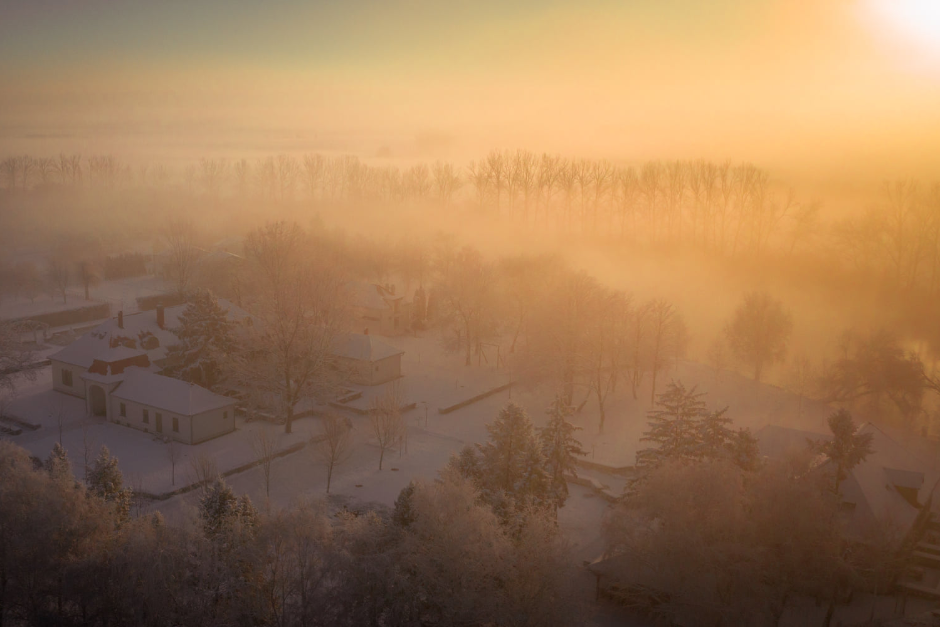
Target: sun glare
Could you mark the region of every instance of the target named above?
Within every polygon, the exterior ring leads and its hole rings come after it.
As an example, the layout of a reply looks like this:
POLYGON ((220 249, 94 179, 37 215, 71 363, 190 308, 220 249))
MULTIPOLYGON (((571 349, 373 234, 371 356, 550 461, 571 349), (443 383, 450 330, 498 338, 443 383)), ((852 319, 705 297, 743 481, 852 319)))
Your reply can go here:
POLYGON ((940 0, 869 0, 870 7, 879 25, 885 28, 895 37, 901 38, 905 43, 912 44, 923 52, 940 57, 940 0))

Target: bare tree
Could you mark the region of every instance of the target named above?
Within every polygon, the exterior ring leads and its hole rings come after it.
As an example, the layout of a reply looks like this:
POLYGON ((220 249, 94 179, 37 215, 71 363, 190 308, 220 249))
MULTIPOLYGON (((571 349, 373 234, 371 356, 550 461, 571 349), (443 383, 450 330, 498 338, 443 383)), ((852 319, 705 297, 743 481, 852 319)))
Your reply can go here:
POLYGON ((650 307, 650 351, 651 393, 650 404, 655 402, 658 373, 668 365, 669 357, 677 351, 676 345, 684 340, 684 333, 685 327, 672 304, 662 299, 658 299, 651 302, 650 307))
POLYGON ((62 297, 63 303, 67 303, 67 291, 71 281, 70 263, 62 256, 56 256, 49 261, 48 270, 48 274, 50 285, 58 295, 62 297))
POLYGON ((372 398, 370 404, 370 424, 372 432, 380 449, 379 470, 382 470, 384 456, 387 450, 401 443, 405 433, 405 425, 401 413, 403 397, 399 382, 394 382, 387 384, 383 393, 372 398))
POLYGON ((492 267, 476 249, 465 247, 458 252, 445 267, 438 266, 442 273, 440 290, 445 317, 451 319, 456 326, 458 334, 457 349, 465 349, 465 365, 471 365, 471 350, 488 332, 492 323, 494 288, 494 272, 492 267))
POLYGON ((190 469, 194 483, 200 486, 200 490, 204 494, 215 480, 220 477, 216 459, 204 451, 193 457, 190 458, 190 469))
POLYGON ((168 221, 163 233, 168 255, 166 270, 168 278, 173 281, 177 292, 180 297, 184 297, 188 292, 199 262, 200 252, 196 245, 196 233, 192 222, 183 218, 176 218, 168 221))
POLYGON ((270 487, 272 472, 272 464, 277 452, 277 438, 272 434, 268 430, 264 425, 260 425, 260 428, 255 431, 249 436, 252 450, 261 469, 264 481, 266 497, 270 499, 270 487))
POLYGON ((85 301, 90 300, 90 288, 100 283, 100 272, 96 264, 90 260, 86 259, 78 262, 76 265, 77 274, 80 282, 83 287, 85 301))
POLYGON ((256 306, 252 309, 259 322, 251 327, 244 341, 245 350, 235 361, 233 377, 245 387, 256 389, 285 414, 285 432, 290 434, 296 404, 303 398, 324 399, 335 391, 342 377, 334 353, 334 345, 346 320, 344 282, 332 259, 323 250, 310 252, 304 234, 297 225, 281 222, 270 224, 250 234, 245 244, 247 281, 256 298, 256 306))
POLYGON ((35 380, 36 371, 28 366, 35 360, 33 353, 21 340, 19 331, 13 323, 0 321, 0 398, 12 396, 15 392, 17 383, 17 377, 21 377, 29 381, 35 380))
POLYGON ((321 417, 321 429, 319 435, 312 439, 314 456, 326 466, 327 474, 326 493, 330 493, 331 481, 334 468, 348 459, 351 453, 352 442, 350 425, 334 413, 328 412, 321 417))
POLYGON ((746 295, 743 301, 735 311, 732 319, 726 327, 725 332, 732 351, 737 358, 752 367, 754 380, 759 382, 765 367, 783 359, 792 329, 792 317, 784 308, 781 302, 762 292, 754 292, 746 295))
POLYGON ((177 441, 171 437, 167 437, 165 440, 167 457, 171 464, 171 485, 175 487, 175 467, 180 457, 180 450, 177 441))
POLYGON ((721 371, 727 368, 729 355, 728 354, 729 350, 723 334, 713 340, 708 349, 706 357, 709 365, 714 369, 716 383, 720 380, 721 371))

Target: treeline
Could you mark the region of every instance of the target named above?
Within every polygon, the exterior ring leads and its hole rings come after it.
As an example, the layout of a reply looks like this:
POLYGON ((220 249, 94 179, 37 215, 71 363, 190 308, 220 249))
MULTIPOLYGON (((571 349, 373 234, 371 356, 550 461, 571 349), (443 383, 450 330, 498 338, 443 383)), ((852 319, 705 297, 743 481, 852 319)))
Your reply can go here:
POLYGON ((844 220, 826 221, 820 203, 797 198, 793 190, 771 179, 769 172, 752 164, 698 160, 650 161, 633 167, 604 160, 576 159, 524 150, 508 151, 495 150, 463 167, 450 162, 418 163, 405 167, 367 164, 355 156, 307 154, 300 157, 284 154, 254 160, 203 159, 176 172, 162 165, 134 168, 111 155, 62 155, 57 158, 10 157, 0 162, 0 179, 9 191, 58 186, 86 186, 105 190, 126 187, 178 189, 193 195, 226 196, 269 203, 423 204, 450 212, 457 206, 528 225, 629 244, 692 247, 722 257, 811 255, 814 263, 835 263, 901 290, 920 289, 935 297, 940 291, 940 185, 925 186, 909 181, 886 184, 883 194, 844 220))
POLYGON ((446 472, 438 483, 410 485, 391 516, 370 513, 329 516, 323 504, 307 503, 269 514, 260 514, 246 496, 237 497, 222 481, 209 482, 201 493, 198 520, 193 525, 171 526, 158 513, 132 518, 116 461, 104 449, 89 473, 88 487, 75 481, 65 452, 58 446, 45 463, 36 464, 21 448, 0 441, 0 624, 8 625, 347 625, 452 625, 456 624, 567 625, 575 621, 577 606, 569 589, 564 546, 551 515, 533 510, 519 513, 524 523, 512 530, 501 522, 471 484, 446 472))

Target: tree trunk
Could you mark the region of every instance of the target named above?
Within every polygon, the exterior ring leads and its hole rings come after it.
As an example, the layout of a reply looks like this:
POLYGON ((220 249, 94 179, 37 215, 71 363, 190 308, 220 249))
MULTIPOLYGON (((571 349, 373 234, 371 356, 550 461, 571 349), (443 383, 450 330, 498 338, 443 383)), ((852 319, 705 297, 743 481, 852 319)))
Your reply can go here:
POLYGON ((384 458, 384 454, 385 448, 383 447, 380 448, 380 454, 379 469, 381 472, 384 458))
POLYGON ((284 376, 285 378, 285 386, 287 406, 286 410, 285 431, 288 434, 292 433, 293 405, 291 395, 291 385, 289 368, 285 366, 284 376))
POLYGON ((465 366, 469 366, 472 365, 471 356, 471 344, 470 323, 468 319, 465 323, 466 335, 465 341, 466 343, 466 353, 465 366))
POLYGON ((331 479, 333 468, 333 463, 332 459, 328 465, 328 475, 327 480, 326 493, 329 494, 331 485, 331 479))
POLYGON ((830 627, 831 621, 834 613, 835 607, 835 595, 830 600, 824 620, 823 627, 830 627))

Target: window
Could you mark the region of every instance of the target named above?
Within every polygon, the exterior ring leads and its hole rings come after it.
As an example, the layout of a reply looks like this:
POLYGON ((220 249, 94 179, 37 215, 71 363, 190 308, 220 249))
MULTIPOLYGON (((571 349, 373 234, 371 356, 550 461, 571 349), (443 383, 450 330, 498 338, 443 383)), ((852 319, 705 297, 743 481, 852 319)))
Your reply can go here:
POLYGON ((173 432, 179 432, 179 421, 177 417, 173 417, 172 420, 172 428, 173 432))
POLYGON ((162 414, 156 411, 155 416, 155 429, 156 433, 163 433, 162 420, 162 414))
POLYGON ((149 423, 149 413, 147 409, 144 409, 142 413, 144 424, 149 423))
POLYGON ((73 384, 72 373, 70 370, 62 369, 61 372, 61 378, 62 384, 71 387, 73 384))
POLYGON ((228 416, 228 412, 226 411, 224 411, 223 414, 223 420, 227 420, 228 416))
POLYGON ((375 367, 375 371, 377 372, 379 371, 379 367, 377 364, 375 367))
POLYGON ((120 403, 120 416, 125 417, 126 417, 126 406, 124 402, 120 403))

